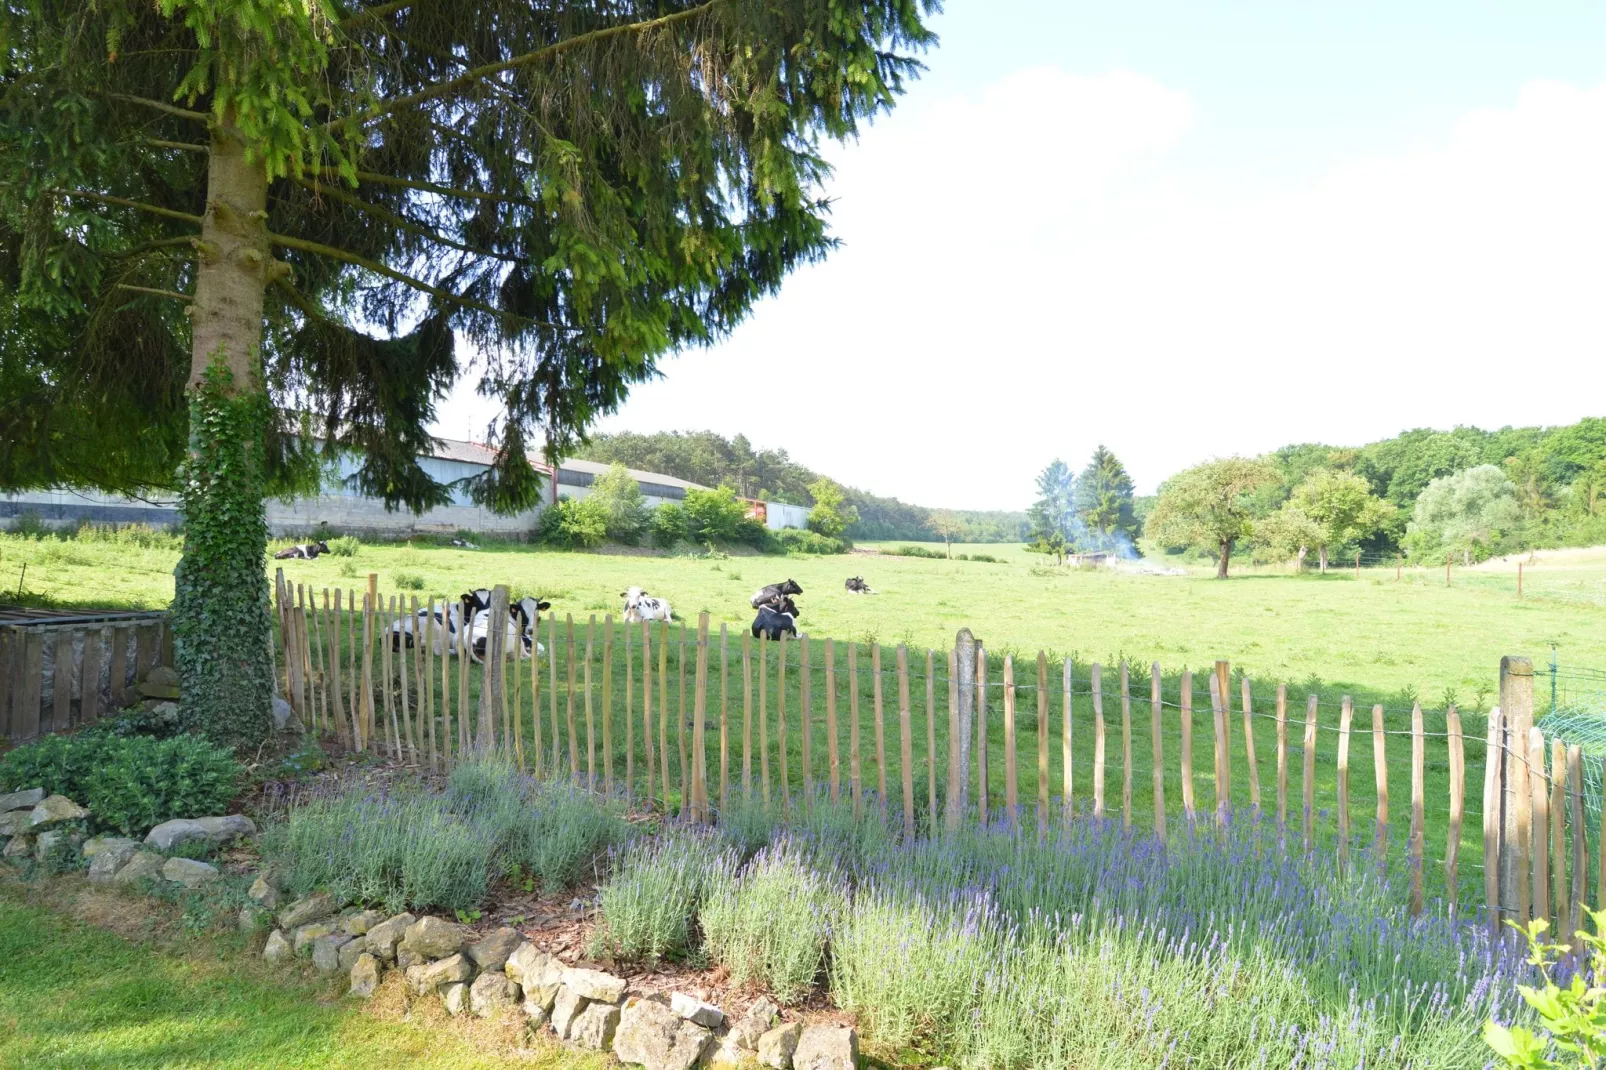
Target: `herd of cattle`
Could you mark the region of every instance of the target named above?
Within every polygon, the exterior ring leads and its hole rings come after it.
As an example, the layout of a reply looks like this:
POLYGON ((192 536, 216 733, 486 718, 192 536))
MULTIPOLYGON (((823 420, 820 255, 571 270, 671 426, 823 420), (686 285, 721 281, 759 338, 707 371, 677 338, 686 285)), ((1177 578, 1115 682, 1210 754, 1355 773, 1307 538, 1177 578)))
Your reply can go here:
MULTIPOLYGON (((423 608, 416 615, 398 620, 391 627, 392 648, 413 647, 416 635, 426 638, 437 656, 452 656, 461 650, 476 663, 483 659, 492 625, 490 610, 492 591, 482 588, 462 594, 459 599, 440 608, 423 608)), ((797 635, 796 622, 802 614, 793 598, 804 593, 802 587, 791 579, 765 586, 754 593, 749 603, 757 612, 751 626, 752 637, 779 640, 783 634, 797 635)), ((536 636, 540 613, 552 608, 550 601, 527 597, 509 602, 506 625, 506 644, 522 658, 544 651, 536 636)), ((642 587, 631 587, 620 594, 624 601, 624 620, 628 623, 675 620, 669 601, 649 595, 642 587)), ((874 594, 862 577, 855 576, 844 582, 849 594, 874 594)), ((292 550, 312 550, 310 558, 327 549, 314 544, 292 550)))

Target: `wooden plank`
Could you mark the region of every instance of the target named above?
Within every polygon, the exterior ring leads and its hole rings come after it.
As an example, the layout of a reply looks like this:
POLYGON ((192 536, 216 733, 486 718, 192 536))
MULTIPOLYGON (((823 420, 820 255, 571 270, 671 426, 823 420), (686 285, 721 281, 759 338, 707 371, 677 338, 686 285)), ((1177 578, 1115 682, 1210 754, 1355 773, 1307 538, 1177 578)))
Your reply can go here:
POLYGON ((855 820, 860 819, 862 808, 861 743, 860 718, 860 695, 857 665, 857 643, 850 643, 848 656, 850 711, 850 737, 849 742, 850 786, 853 798, 853 811, 855 820))
MULTIPOLYGON (((400 740, 396 716, 396 701, 392 694, 393 666, 391 644, 384 639, 390 635, 390 622, 394 616, 394 612, 386 611, 381 621, 380 626, 381 673, 384 716, 390 727, 390 740, 393 760, 401 761, 400 740)), ((299 658, 287 651, 287 658, 293 666, 299 658)), ((394 610, 394 595, 389 608, 394 610)), ((289 633, 293 635, 293 623, 289 628, 289 633)))
POLYGON ((488 611, 487 630, 484 656, 482 664, 479 716, 474 749, 477 756, 483 758, 495 753, 506 754, 506 669, 508 650, 507 638, 511 592, 507 584, 494 585, 488 611), (497 744, 497 729, 499 717, 504 729, 501 744, 497 744))
POLYGON ((882 648, 880 643, 871 644, 871 666, 873 682, 873 704, 875 755, 877 770, 877 787, 880 819, 885 823, 887 816, 887 790, 884 704, 884 685, 881 666, 882 660, 882 648))
POLYGON ((432 774, 439 771, 439 753, 435 715, 434 658, 435 645, 433 634, 436 626, 434 618, 434 602, 431 598, 426 601, 427 616, 423 635, 415 628, 415 664, 418 669, 419 681, 418 698, 419 716, 421 720, 420 734, 428 753, 429 766, 432 774))
POLYGON ((687 701, 687 654, 688 638, 686 621, 682 620, 680 625, 678 658, 677 662, 679 703, 676 724, 676 741, 679 761, 678 767, 682 797, 681 810, 683 815, 687 814, 691 785, 688 758, 688 743, 685 730, 689 712, 687 701))
POLYGON ((1231 808, 1232 756, 1230 708, 1231 702, 1230 675, 1230 662, 1220 659, 1214 664, 1221 706, 1220 719, 1220 736, 1222 745, 1220 755, 1221 766, 1220 781, 1222 788, 1222 802, 1218 807, 1218 814, 1223 820, 1227 810, 1231 808))
POLYGON ((928 647, 926 667, 927 727, 928 816, 928 831, 934 836, 937 826, 938 818, 936 736, 935 727, 935 694, 936 686, 934 652, 928 647))
POLYGON ((1181 789, 1185 815, 1190 823, 1197 818, 1192 764, 1193 696, 1193 678, 1191 672, 1184 671, 1181 676, 1179 698, 1180 746, 1180 767, 1181 789))
POLYGON ((1444 865, 1447 899, 1451 916, 1455 914, 1458 898, 1458 857, 1464 817, 1465 777, 1464 741, 1460 719, 1455 706, 1451 704, 1446 711, 1446 731, 1449 777, 1449 814, 1444 865))
POLYGON ((1122 748, 1122 824, 1125 829, 1132 828, 1132 789, 1133 767, 1129 673, 1127 660, 1123 658, 1119 665, 1122 748))
MULTIPOLYGON (((304 704, 307 710, 307 722, 309 726, 314 725, 317 715, 317 697, 315 692, 312 663, 312 646, 307 609, 307 588, 299 582, 296 586, 296 624, 301 657, 304 686, 304 704)), ((172 631, 170 627, 167 632, 170 637, 172 631)))
POLYGON ((1276 724, 1277 812, 1276 816, 1280 844, 1286 849, 1287 801, 1287 741, 1288 717, 1286 684, 1278 684, 1275 703, 1276 724))
MULTIPOLYGON (((101 702, 101 681, 103 638, 103 630, 97 626, 93 626, 85 631, 80 676, 80 708, 79 715, 81 724, 95 724, 99 718, 101 702)), ((4 713, 0 710, 0 726, 4 725, 4 713)), ((3 663, 3 654, 0 654, 0 663, 3 663)))
MULTIPOLYGON (((1484 794, 1482 802, 1485 893, 1485 901, 1488 912, 1489 934, 1492 940, 1498 940, 1502 933, 1502 920, 1505 910, 1500 898, 1501 889, 1499 859, 1501 849, 1500 790, 1499 772, 1503 764, 1502 750, 1505 731, 1502 714, 1498 707, 1490 713, 1487 723, 1484 794)), ((1606 832, 1606 808, 1603 808, 1603 832, 1606 832)), ((1602 851, 1602 858, 1606 860, 1606 851, 1602 851)))
POLYGON ((744 632, 742 638, 743 704, 742 785, 744 799, 751 799, 752 713, 751 634, 744 632))
POLYGON ((1013 830, 1019 827, 1018 802, 1018 781, 1015 706, 1016 697, 1014 680, 1012 655, 1005 654, 1003 666, 1003 712, 1005 784, 1005 814, 1009 827, 1013 830))
POLYGON ((691 773, 693 780, 693 819, 705 822, 709 820, 706 787, 706 752, 705 729, 707 709, 709 613, 701 612, 698 619, 694 690, 693 729, 691 743, 691 773))
POLYGON ((1532 916, 1529 879, 1531 797, 1528 782, 1527 732, 1533 726, 1533 669, 1530 659, 1508 656, 1501 659, 1499 679, 1500 701, 1504 721, 1505 743, 1500 787, 1503 818, 1499 853, 1500 899, 1504 910, 1515 907, 1514 919, 1519 927, 1525 927, 1532 916))
POLYGON ((66 629, 55 631, 53 639, 52 696, 52 711, 50 731, 56 733, 66 733, 71 727, 72 672, 75 657, 73 631, 66 629))
POLYGON ((1560 739, 1552 740, 1549 812, 1552 838, 1550 852, 1553 869, 1552 888, 1552 902, 1554 910, 1553 931, 1557 934, 1558 942, 1571 943, 1571 933, 1567 926, 1571 914, 1567 851, 1566 820, 1567 801, 1566 794, 1566 745, 1560 739))
MULTIPOLYGON (((450 669, 455 657, 456 631, 448 628, 447 623, 454 604, 448 599, 443 598, 441 609, 442 616, 439 652, 441 671, 440 715, 439 720, 440 752, 442 769, 449 772, 453 758, 453 734, 451 713, 453 698, 450 669)), ((460 664, 459 673, 467 670, 460 664)), ((555 643, 553 647, 555 658, 555 643)))
POLYGON ((666 811, 670 794, 673 789, 670 777, 670 751, 667 727, 669 716, 668 685, 669 681, 668 654, 670 643, 668 622, 660 622, 658 639, 658 685, 658 721, 659 735, 658 744, 660 780, 666 811))
POLYGON ((1581 745, 1572 745, 1567 748, 1566 757, 1573 867, 1570 891, 1570 910, 1566 932, 1570 943, 1576 944, 1575 934, 1583 928, 1585 905, 1587 894, 1587 846, 1585 834, 1581 745))
POLYGON ((315 735, 328 731, 329 725, 327 672, 324 663, 324 641, 315 592, 308 590, 309 641, 309 656, 312 667, 314 710, 313 722, 310 727, 315 735))
POLYGON ((1374 776, 1376 788, 1376 812, 1374 842, 1375 860, 1381 869, 1385 866, 1389 848, 1389 796, 1384 719, 1384 707, 1380 704, 1375 704, 1372 711, 1374 776))
POLYGON ((285 643, 285 652, 289 682, 289 700, 296 716, 304 721, 307 717, 303 696, 303 666, 302 643, 296 627, 297 620, 294 610, 294 604, 287 584, 286 591, 286 603, 282 617, 282 633, 285 643))
POLYGON ((1065 657, 1062 667, 1062 723, 1061 728, 1062 770, 1062 814, 1064 823, 1068 827, 1074 816, 1073 771, 1073 664, 1070 656, 1065 657))
POLYGON ((1308 856, 1314 849, 1314 810, 1315 764, 1317 740, 1318 696, 1313 694, 1307 697, 1306 717, 1302 742, 1302 791, 1303 795, 1302 834, 1304 850, 1308 856))
MULTIPOLYGON (((363 648, 362 657, 363 717, 363 747, 365 751, 374 739, 376 726, 376 713, 374 701, 375 669, 373 655, 374 628, 377 596, 371 593, 365 597, 363 605, 363 648)), ((370 573, 370 588, 374 583, 376 577, 370 573)))
POLYGON ((652 705, 652 660, 650 623, 642 621, 640 625, 642 643, 641 658, 643 737, 646 781, 644 797, 650 805, 654 797, 653 787, 655 774, 652 705))
POLYGON ((605 615, 603 623, 601 714, 602 755, 604 791, 608 798, 612 800, 614 793, 614 763, 612 725, 613 703, 612 699, 614 622, 611 613, 605 615))
POLYGON ((979 824, 985 828, 989 821, 989 746, 987 717, 988 661, 983 643, 976 642, 974 676, 976 721, 974 735, 974 747, 977 755, 978 817, 979 824))
POLYGON ((1542 730, 1531 727, 1528 732, 1526 755, 1529 761, 1528 780, 1530 795, 1532 827, 1531 845, 1533 866, 1531 872, 1532 887, 1531 904, 1534 918, 1550 919, 1549 855, 1550 833, 1550 813, 1549 778, 1546 773, 1545 746, 1542 730))
POLYGON ((135 682, 144 682, 155 662, 156 648, 156 636, 153 626, 143 624, 135 626, 135 682))
POLYGON ((1228 745, 1226 737, 1228 695, 1223 667, 1226 663, 1217 660, 1215 671, 1210 679, 1213 722, 1213 763, 1215 787, 1215 812, 1217 823, 1224 826, 1230 801, 1230 781, 1226 772, 1228 745))
POLYGON ((593 663, 595 643, 596 620, 594 613, 589 616, 586 628, 583 668, 583 700, 586 725, 586 789, 595 792, 598 782, 596 764, 597 740, 596 723, 593 694, 593 663))
POLYGON ((729 711, 728 691, 729 669, 729 650, 727 625, 722 621, 720 628, 720 648, 721 666, 720 689, 720 802, 722 811, 729 807, 729 748, 728 733, 729 711))
POLYGON ((800 719, 803 790, 802 801, 806 812, 810 806, 813 794, 813 777, 811 747, 812 727, 811 662, 809 636, 805 633, 799 637, 800 681, 800 719))
POLYGON ((17 688, 17 682, 20 677, 20 667, 15 661, 15 628, 0 626, 0 738, 9 738, 11 734, 10 712, 13 704, 13 693, 17 688))
POLYGON ((1105 817, 1105 790, 1106 728, 1103 710, 1102 679, 1102 666, 1096 662, 1091 665, 1091 687, 1094 717, 1094 767, 1093 772, 1094 818, 1105 817))
MULTIPOLYGON (((549 619, 549 657, 548 680, 549 727, 551 736, 551 755, 548 769, 551 776, 561 777, 561 734, 558 707, 559 684, 558 665, 560 651, 557 614, 553 614, 549 619)), ((643 623, 644 651, 646 647, 647 625, 643 623)), ((653 798, 651 790, 651 777, 649 774, 649 788, 647 797, 649 801, 653 798)), ((535 710, 539 717, 539 705, 535 710)), ((649 731, 649 753, 651 752, 649 731)))
POLYGON ((777 674, 777 707, 779 764, 778 768, 779 792, 783 814, 790 814, 790 790, 788 746, 789 742, 786 709, 787 634, 782 632, 778 643, 777 674))
POLYGON ((566 682, 565 701, 565 725, 567 732, 569 767, 569 777, 572 782, 578 781, 580 773, 579 748, 575 694, 578 685, 579 669, 574 622, 572 614, 565 614, 565 629, 566 682))
POLYGON ((40 737, 43 672, 43 657, 44 635, 38 628, 25 629, 24 652, 22 664, 22 686, 20 707, 13 719, 18 730, 14 742, 28 742, 40 737))
POLYGON ((1166 822, 1166 810, 1163 773, 1164 761, 1162 731, 1162 676, 1159 661, 1151 662, 1151 705, 1152 795, 1154 815, 1154 829, 1156 837, 1164 843, 1167 837, 1166 822))
POLYGON ((1246 675, 1241 678, 1241 708, 1244 730, 1244 741, 1247 763, 1252 808, 1259 812, 1261 806, 1261 794, 1258 773, 1258 765, 1254 739, 1251 685, 1251 679, 1246 675))
POLYGON ((1412 713, 1411 819, 1409 853, 1410 859, 1410 908, 1414 917, 1422 912, 1425 820, 1425 739, 1421 703, 1415 703, 1412 713))
POLYGON ((633 802, 635 785, 634 724, 634 671, 632 641, 634 630, 628 616, 623 623, 623 655, 626 672, 625 683, 624 714, 625 740, 625 769, 624 792, 627 808, 633 802))
POLYGON ((1337 758, 1337 782, 1338 855, 1340 872, 1346 871, 1348 866, 1350 831, 1349 798, 1349 748, 1353 717, 1353 699, 1346 694, 1342 700, 1340 734, 1337 758))
POLYGON ((826 719, 830 799, 833 804, 838 803, 840 796, 840 760, 837 717, 836 675, 834 641, 828 638, 825 642, 824 658, 825 663, 826 719))
POLYGON ((899 693, 900 768, 903 792, 904 828, 906 839, 913 841, 915 834, 915 819, 913 782, 912 715, 910 700, 909 671, 906 645, 900 643, 896 652, 899 693))
MULTIPOLYGON (((128 680, 127 651, 130 635, 130 628, 126 626, 114 626, 111 630, 111 648, 109 664, 109 698, 113 709, 121 709, 126 705, 128 696, 127 687, 128 680)), ((20 659, 25 644, 19 641, 16 645, 16 656, 20 659)), ((14 723, 18 711, 14 709, 13 717, 14 723)), ((21 635, 20 629, 16 634, 21 635)))
POLYGON ((951 647, 948 651, 948 671, 947 684, 948 708, 947 764, 948 768, 946 826, 949 831, 957 830, 960 820, 960 782, 964 773, 960 751, 960 722, 958 676, 958 647, 951 647))
POLYGON ((348 747, 352 745, 347 714, 347 701, 343 686, 342 659, 343 652, 342 637, 345 622, 342 607, 343 591, 337 587, 334 591, 332 608, 328 596, 328 589, 324 590, 325 631, 330 669, 330 681, 334 702, 336 736, 341 743, 348 747))
POLYGON ((1517 761, 1514 767, 1520 770, 1519 789, 1513 796, 1517 834, 1512 868, 1517 884, 1517 910, 1520 925, 1524 925, 1535 916, 1531 894, 1530 880, 1534 847, 1530 780, 1538 778, 1540 771, 1531 765, 1531 757, 1525 753, 1528 737, 1532 729, 1531 722, 1518 734, 1519 722, 1508 722, 1509 741, 1514 754, 1525 760, 1517 761))
POLYGON ((760 778, 763 799, 766 806, 771 803, 771 787, 769 753, 768 714, 768 652, 772 642, 761 635, 758 641, 759 670, 758 677, 758 706, 760 778))

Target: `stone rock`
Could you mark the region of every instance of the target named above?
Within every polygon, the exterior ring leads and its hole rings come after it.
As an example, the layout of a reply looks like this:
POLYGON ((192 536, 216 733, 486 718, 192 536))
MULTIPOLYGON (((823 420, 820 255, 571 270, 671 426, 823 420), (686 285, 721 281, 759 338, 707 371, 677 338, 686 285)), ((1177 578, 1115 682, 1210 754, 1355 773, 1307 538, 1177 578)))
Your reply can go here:
POLYGON ((366 935, 376 925, 384 921, 387 917, 382 911, 365 910, 343 916, 340 920, 341 930, 353 937, 366 935))
POLYGON ((42 863, 47 861, 52 855, 64 846, 73 842, 73 838, 64 830, 47 830, 37 835, 35 842, 35 859, 42 863))
POLYGON ((721 1009, 685 994, 677 992, 671 996, 671 1009, 682 1018, 711 1029, 716 1029, 723 1023, 725 1016, 721 1009))
POLYGON ((343 946, 351 942, 351 938, 343 933, 336 932, 320 938, 312 942, 312 958, 314 967, 319 973, 330 974, 340 972, 342 968, 340 950, 343 946))
POLYGON ((216 845, 224 844, 240 837, 254 835, 257 831, 253 820, 242 815, 219 816, 194 819, 175 819, 159 824, 146 835, 145 845, 167 852, 185 842, 202 841, 216 845))
POLYGON ((568 986, 563 986, 558 993, 550 1014, 551 1023, 554 1031, 558 1038, 564 1040, 568 1039, 568 1030, 573 1021, 585 1007, 587 999, 568 986))
POLYGON ((295 953, 299 955, 316 941, 330 935, 335 931, 332 924, 328 922, 312 922, 296 928, 292 934, 292 943, 295 953))
POLYGON ((649 1070, 688 1070, 697 1064, 713 1038, 710 1031, 692 1022, 682 1019, 663 1003, 647 999, 632 999, 623 1007, 614 1040, 614 1053, 621 1062, 639 1064, 649 1070))
POLYGON ((403 935, 401 946, 425 958, 437 959, 457 955, 466 943, 466 934, 462 926, 434 917, 425 917, 408 926, 403 935))
POLYGON ((616 1004, 623 998, 627 983, 621 978, 596 970, 576 968, 568 968, 563 972, 562 983, 587 1000, 616 1004))
POLYGON ((363 941, 359 939, 349 939, 340 946, 338 960, 340 970, 347 972, 351 970, 360 956, 368 953, 363 941))
POLYGON ((511 927, 503 927, 466 947, 466 953, 480 970, 502 971, 512 952, 524 942, 520 933, 511 927))
POLYGON ((160 854, 141 850, 133 854, 129 859, 116 873, 113 882, 117 884, 132 884, 142 880, 154 880, 160 878, 166 861, 160 854))
POLYGON ((202 861, 186 858, 175 857, 167 860, 162 868, 162 875, 166 879, 192 889, 221 878, 221 873, 215 866, 202 861))
POLYGON ((790 1070, 793 1055, 798 1045, 803 1028, 801 1023, 794 1022, 784 1024, 771 1029, 761 1036, 758 1046, 758 1058, 761 1065, 776 1070, 790 1070))
POLYGON ((427 960, 413 952, 404 948, 396 950, 396 964, 399 969, 406 970, 416 965, 426 964, 427 960))
POLYGON ((278 908, 280 899, 280 893, 278 888, 268 880, 266 874, 260 874, 251 885, 247 892, 248 897, 267 910, 274 910, 278 908))
POLYGON ((44 800, 46 794, 42 788, 33 788, 0 795, 0 813, 23 809, 30 810, 44 800))
POLYGON ((491 1018, 502 1009, 514 1007, 519 1001, 520 991, 518 985, 499 972, 486 972, 479 975, 473 982, 469 992, 470 1008, 475 1015, 482 1018, 491 1018))
POLYGON ((607 1051, 612 1045, 620 1018, 620 1010, 616 1005, 594 1002, 586 1005, 570 1024, 567 1039, 581 1048, 597 1051, 607 1051))
POLYGON ((760 997, 751 1006, 745 1015, 732 1027, 728 1039, 738 1047, 743 1050, 756 1052, 760 1038, 773 1027, 776 1016, 779 1012, 779 1007, 769 997, 760 997))
POLYGON ((25 835, 16 835, 8 839, 3 850, 0 850, 0 857, 9 858, 24 858, 32 854, 34 843, 33 837, 25 835))
POLYGON ((384 963, 397 959, 397 946, 406 930, 416 919, 411 913, 402 913, 370 927, 365 936, 365 940, 368 950, 384 963))
POLYGON ((178 675, 171 667, 157 666, 150 670, 145 679, 138 684, 139 693, 148 698, 177 700, 180 696, 178 675))
POLYGON ((521 985, 525 996, 526 1013, 532 1013, 532 1007, 548 1014, 554 1005, 566 968, 562 962, 527 942, 520 945, 507 960, 504 970, 510 978, 521 985))
POLYGON ((29 813, 29 827, 36 830, 69 821, 82 819, 89 816, 90 811, 62 795, 52 795, 39 802, 29 813))
POLYGON ((280 962, 287 960, 293 955, 293 948, 283 932, 276 929, 268 937, 262 956, 269 961, 280 962))
POLYGON ((827 1024, 816 1024, 804 1029, 792 1055, 793 1070, 855 1070, 858 1063, 858 1043, 855 1030, 849 1027, 827 1024))
POLYGON ((423 964, 415 964, 405 968, 404 975, 408 990, 415 995, 421 995, 426 994, 422 986, 427 966, 423 964))
POLYGON ((9 836, 21 835, 29 831, 31 827, 31 809, 21 809, 8 812, 0 813, 0 835, 9 836))
POLYGON ((467 1008, 468 985, 460 982, 449 984, 442 993, 443 1000, 447 1011, 453 1016, 460 1016, 467 1008))
POLYGON ((752 1050, 738 1045, 728 1032, 722 1036, 716 1032, 714 1045, 703 1057, 704 1065, 719 1070, 735 1070, 739 1068, 756 1066, 756 1055, 752 1050))
POLYGON ((272 699, 272 717, 276 731, 284 731, 293 715, 293 709, 287 701, 278 695, 274 695, 272 699))
POLYGON ((373 996, 378 986, 380 978, 379 961, 371 954, 365 952, 358 955, 349 972, 350 984, 349 994, 356 997, 366 999, 373 996))
POLYGON ((418 969, 416 991, 420 995, 439 990, 450 984, 470 981, 474 975, 472 964, 461 955, 454 955, 444 959, 424 965, 409 968, 408 977, 414 976, 413 971, 418 969))
POLYGON ((138 849, 138 842, 128 837, 101 835, 90 838, 85 841, 82 847, 83 857, 87 860, 92 860, 104 851, 127 850, 131 856, 132 851, 138 849))
POLYGON ((279 914, 280 926, 287 929, 294 929, 312 922, 319 921, 334 914, 339 907, 333 897, 326 893, 316 893, 292 903, 279 914))
POLYGON ((533 1031, 539 1031, 541 1027, 549 1021, 549 1012, 526 999, 522 1005, 529 1027, 533 1031))

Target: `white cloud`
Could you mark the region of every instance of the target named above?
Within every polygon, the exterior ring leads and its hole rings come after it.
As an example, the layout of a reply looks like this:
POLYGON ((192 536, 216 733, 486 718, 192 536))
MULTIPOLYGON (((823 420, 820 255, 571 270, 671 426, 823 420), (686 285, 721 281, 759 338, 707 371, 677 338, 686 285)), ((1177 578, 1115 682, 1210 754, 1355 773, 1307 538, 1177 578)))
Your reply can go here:
POLYGON ((605 429, 713 428, 779 447, 838 479, 926 504, 1019 508, 1031 497, 1031 476, 1054 454, 1079 465, 1098 441, 1118 451, 1144 488, 1209 455, 1266 450, 1291 441, 1363 442, 1412 426, 1562 422, 1602 409, 1606 247, 1606 90, 1535 82, 1508 107, 1469 114, 1438 142, 1402 156, 1354 160, 1315 181, 1273 193, 1242 193, 1174 160, 1183 139, 1203 139, 1188 97, 1136 72, 1080 76, 1049 68, 1021 71, 968 99, 912 100, 837 155, 835 228, 845 246, 823 264, 799 273, 724 345, 669 360, 665 380, 640 389, 605 429))

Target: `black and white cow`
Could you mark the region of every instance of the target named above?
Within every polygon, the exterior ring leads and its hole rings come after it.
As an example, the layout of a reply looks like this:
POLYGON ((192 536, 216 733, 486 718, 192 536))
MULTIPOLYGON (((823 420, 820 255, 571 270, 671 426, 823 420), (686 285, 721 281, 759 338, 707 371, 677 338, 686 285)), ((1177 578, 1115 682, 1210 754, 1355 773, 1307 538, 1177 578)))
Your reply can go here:
POLYGON ((849 593, 862 594, 875 594, 873 590, 865 581, 862 576, 854 576, 845 580, 844 587, 849 593))
MULTIPOLYGON (((542 649, 535 634, 538 614, 551 609, 551 602, 530 597, 509 601, 508 645, 520 649, 520 656, 527 657, 533 651, 542 649)), ((469 621, 468 636, 471 660, 478 661, 483 658, 490 629, 489 610, 492 594, 491 589, 476 589, 461 595, 459 601, 462 608, 462 619, 469 621)))
POLYGON ((751 606, 756 609, 766 605, 776 605, 779 599, 792 595, 799 595, 803 593, 803 589, 793 579, 789 578, 781 583, 767 585, 755 592, 750 601, 751 606))
POLYGON ((793 637, 797 637, 796 620, 800 615, 790 596, 781 596, 777 601, 760 606, 751 628, 751 633, 754 638, 763 638, 778 642, 783 633, 790 633, 793 637))
POLYGON ((320 554, 329 552, 329 548, 325 541, 321 541, 305 544, 297 544, 275 553, 274 558, 279 560, 298 559, 316 559, 320 554))
POLYGON ((430 642, 434 654, 438 656, 454 656, 459 645, 457 637, 463 620, 463 603, 455 602, 438 607, 432 606, 418 609, 415 614, 403 617, 391 625, 392 650, 400 650, 404 645, 409 648, 415 647, 415 636, 422 636, 430 642))
POLYGON ((649 596, 642 587, 630 587, 620 595, 625 599, 624 610, 624 622, 631 623, 659 620, 668 622, 673 620, 672 608, 667 600, 649 596))

